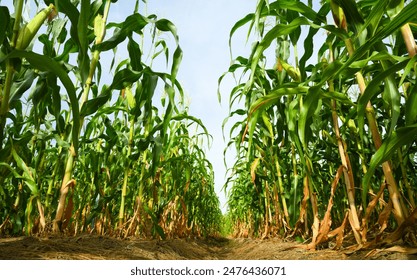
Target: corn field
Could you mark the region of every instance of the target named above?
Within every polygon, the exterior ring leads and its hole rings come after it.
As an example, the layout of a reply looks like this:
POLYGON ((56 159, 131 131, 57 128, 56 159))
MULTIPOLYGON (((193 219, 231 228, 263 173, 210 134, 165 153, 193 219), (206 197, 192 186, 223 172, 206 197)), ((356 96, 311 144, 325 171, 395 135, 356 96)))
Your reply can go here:
POLYGON ((230 227, 235 237, 271 237, 282 236, 309 241, 307 248, 314 249, 321 243, 334 239, 338 249, 348 234, 360 246, 403 239, 406 243, 417 244, 416 235, 411 229, 416 228, 417 108, 416 62, 417 0, 344 0, 300 1, 296 0, 254 1, 254 12, 243 17, 230 30, 231 67, 219 79, 218 99, 224 99, 220 87, 225 76, 233 76, 238 83, 227 95, 230 112, 222 126, 231 125, 225 156, 234 148, 236 157, 224 186, 228 196, 228 213, 223 217, 215 191, 213 168, 205 153, 211 142, 211 136, 200 119, 188 114, 183 89, 177 78, 182 55, 177 29, 170 20, 146 14, 146 1, 132 1, 132 14, 119 23, 107 20, 117 0, 86 0, 34 1, 37 13, 26 23, 21 14, 28 1, 14 0, 14 8, 0 5, 0 235, 34 234, 43 232, 90 233, 123 237, 130 236, 166 238, 216 235, 230 227), (243 28, 247 33, 253 50, 246 56, 233 57, 233 35, 243 28), (118 58, 119 49, 125 50, 128 57, 118 58), (102 78, 110 69, 110 81, 102 78), (165 70, 159 71, 161 60, 165 70))
POLYGON ((259 0, 253 13, 242 18, 230 30, 230 43, 235 32, 245 27, 249 34, 256 34, 250 55, 235 57, 229 69, 219 80, 219 85, 227 74, 234 76, 238 82, 229 95, 230 119, 238 120, 231 124, 229 148, 235 149, 237 156, 225 186, 229 193, 229 216, 233 224, 235 236, 256 236, 264 238, 281 234, 303 240, 311 238, 307 247, 314 248, 319 244, 335 238, 335 248, 340 248, 345 236, 350 234, 359 246, 382 241, 385 232, 393 232, 384 242, 392 242, 402 238, 407 242, 416 243, 415 233, 407 237, 407 232, 416 225, 416 172, 417 162, 416 151, 417 124, 416 45, 417 1, 361 0, 292 1, 288 0, 267 1, 259 0))
POLYGON ((29 22, 23 22, 21 13, 27 1, 14 1, 14 12, 4 6, 0 7, 1 28, 0 33, 1 50, 0 97, 0 235, 32 234, 47 231, 75 234, 84 232, 118 236, 173 237, 203 236, 218 233, 221 216, 218 199, 214 191, 214 176, 211 163, 206 160, 205 148, 212 138, 200 120, 188 114, 181 85, 176 78, 182 56, 176 26, 170 21, 153 15, 145 16, 143 2, 132 1, 131 14, 122 22, 108 22, 108 16, 115 1, 35 1, 38 12, 29 22), (165 62, 165 72, 156 71, 152 65, 159 59, 165 62), (110 66, 112 79, 106 85, 101 78, 110 66), (127 50, 128 57, 117 59, 117 48, 127 50), (110 62, 103 66, 99 57, 105 55, 110 62), (175 42, 173 53, 169 48, 168 38, 175 42), (36 43, 41 51, 33 50, 36 43))

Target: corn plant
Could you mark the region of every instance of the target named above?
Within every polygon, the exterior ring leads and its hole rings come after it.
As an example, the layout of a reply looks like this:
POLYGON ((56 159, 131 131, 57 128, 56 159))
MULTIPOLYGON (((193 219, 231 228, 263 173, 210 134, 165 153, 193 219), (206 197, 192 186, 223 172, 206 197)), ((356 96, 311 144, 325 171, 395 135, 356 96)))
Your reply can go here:
POLYGON ((1 46, 0 99, 0 234, 29 234, 52 231, 73 234, 84 232, 122 236, 134 235, 147 237, 186 236, 200 236, 218 233, 221 214, 218 200, 214 190, 214 176, 211 164, 207 161, 204 150, 210 143, 210 135, 200 120, 188 114, 183 102, 183 89, 176 77, 182 57, 176 26, 167 19, 160 19, 155 15, 144 15, 141 1, 132 1, 132 13, 122 22, 110 22, 111 8, 117 1, 34 1, 40 13, 24 24, 21 14, 26 1, 15 1, 13 17, 9 7, 1 6, 0 42, 1 46), (166 63, 167 72, 156 71, 152 65, 166 63), (128 56, 119 61, 118 50, 126 50, 128 56), (111 79, 103 80, 104 70, 111 70, 111 79), (171 42, 159 35, 169 34, 171 42), (102 64, 104 56, 111 60, 102 64))
POLYGON ((304 238, 313 237, 307 248, 313 248, 333 237, 337 240, 336 245, 340 247, 348 226, 359 245, 367 244, 370 237, 375 241, 381 240, 385 230, 395 231, 400 236, 399 230, 415 220, 416 153, 415 107, 416 47, 415 43, 416 1, 375 1, 331 0, 319 2, 290 0, 270 1, 258 0, 255 12, 244 17, 231 29, 229 40, 239 28, 249 24, 249 35, 252 31, 259 39, 254 43, 250 57, 239 57, 234 59, 228 73, 236 76, 241 75, 240 81, 230 94, 230 117, 242 116, 231 128, 229 146, 235 145, 238 157, 231 169, 232 174, 225 186, 229 191, 230 215, 236 226, 237 236, 244 231, 251 235, 264 237, 282 235, 304 238))

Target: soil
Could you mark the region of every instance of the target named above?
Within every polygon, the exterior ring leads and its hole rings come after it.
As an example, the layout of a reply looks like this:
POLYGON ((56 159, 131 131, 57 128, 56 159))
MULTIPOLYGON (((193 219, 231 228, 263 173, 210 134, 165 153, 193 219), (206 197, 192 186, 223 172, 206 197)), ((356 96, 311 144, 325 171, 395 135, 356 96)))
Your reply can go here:
POLYGON ((400 246, 394 246, 384 249, 364 250, 352 250, 353 247, 334 250, 327 248, 323 248, 316 250, 306 250, 301 244, 276 238, 263 240, 255 239, 239 239, 217 238, 195 239, 147 240, 133 238, 121 239, 103 236, 91 235, 82 235, 73 237, 63 236, 29 237, 0 238, 0 260, 100 260, 227 260, 276 260, 343 260, 378 259, 387 260, 391 259, 402 260, 417 259, 417 249, 400 246))

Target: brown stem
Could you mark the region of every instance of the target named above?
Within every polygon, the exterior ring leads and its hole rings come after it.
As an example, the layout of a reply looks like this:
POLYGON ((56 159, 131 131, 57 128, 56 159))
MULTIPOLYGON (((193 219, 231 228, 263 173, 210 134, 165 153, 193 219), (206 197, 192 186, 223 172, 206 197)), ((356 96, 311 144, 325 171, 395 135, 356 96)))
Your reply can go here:
MULTIPOLYGON (((392 200, 393 204, 393 212, 396 219, 400 225, 405 219, 404 214, 404 207, 400 200, 400 195, 397 184, 394 178, 389 162, 387 161, 382 164, 383 171, 387 182, 391 200, 392 200)), ((371 132, 371 133, 376 150, 382 145, 382 139, 378 127, 376 120, 375 112, 373 107, 370 101, 368 101, 366 109, 366 114, 371 132)), ((356 75, 357 80, 360 90, 361 94, 364 94, 366 87, 365 80, 361 72, 357 72, 356 75)), ((351 39, 344 39, 349 55, 352 56, 354 52, 354 47, 351 39)))
MULTIPOLYGON (((355 196, 354 181, 351 164, 350 163, 349 157, 345 149, 345 145, 343 140, 340 135, 339 127, 338 122, 338 116, 336 110, 336 101, 332 100, 332 112, 333 124, 337 140, 338 145, 339 153, 343 167, 344 180, 346 187, 347 192, 350 211, 353 223, 353 229, 355 233, 355 237, 359 237, 357 233, 360 229, 360 224, 357 212, 355 201, 355 196)), ((357 244, 361 244, 361 238, 356 238, 357 244)), ((332 83, 329 84, 332 85, 332 83)))
MULTIPOLYGON (((351 165, 349 157, 346 150, 346 145, 343 140, 340 134, 338 119, 337 108, 337 104, 335 100, 332 100, 332 117, 334 130, 336 135, 340 158, 343 166, 344 182, 345 182, 349 205, 351 218, 353 223, 352 227, 354 232, 354 235, 358 244, 361 244, 361 239, 359 234, 360 226, 357 210, 355 202, 355 192, 354 179, 351 165)), ((332 79, 327 83, 329 83, 329 90, 334 92, 334 85, 332 79)), ((330 62, 334 62, 333 53, 329 47, 330 51, 330 62)))
MULTIPOLYGON (((388 160, 382 164, 382 168, 388 185, 388 189, 390 194, 390 197, 393 203, 393 213, 398 223, 400 224, 405 220, 404 213, 404 207, 400 200, 400 194, 398 188, 397 182, 394 178, 391 166, 388 160)), ((375 116, 375 112, 370 102, 369 101, 366 110, 366 114, 371 132, 372 138, 376 149, 378 150, 382 144, 382 140, 377 125, 375 116)))

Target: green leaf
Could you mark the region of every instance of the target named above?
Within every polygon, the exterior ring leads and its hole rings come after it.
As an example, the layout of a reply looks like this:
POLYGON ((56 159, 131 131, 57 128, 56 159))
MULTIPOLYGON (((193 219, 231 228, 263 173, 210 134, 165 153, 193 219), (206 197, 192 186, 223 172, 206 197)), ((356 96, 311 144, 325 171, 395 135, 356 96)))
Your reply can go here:
POLYGON ((141 50, 138 43, 135 42, 132 38, 132 36, 129 36, 129 38, 127 46, 128 51, 130 60, 130 64, 132 68, 132 70, 136 71, 140 71, 143 69, 142 62, 141 58, 142 54, 141 50))
MULTIPOLYGON (((260 98, 253 103, 250 108, 248 116, 248 122, 247 124, 249 137, 248 142, 249 149, 248 153, 249 157, 251 154, 253 142, 253 136, 258 119, 262 111, 266 110, 271 106, 276 103, 284 96, 289 96, 293 95, 306 94, 310 88, 301 86, 292 88, 286 87, 279 88, 273 91, 267 95, 260 98)), ((295 117, 290 119, 295 120, 295 117)))
MULTIPOLYGON (((169 102, 167 107, 165 113, 162 125, 161 136, 164 142, 166 136, 171 119, 174 110, 175 104, 175 99, 174 101, 175 92, 173 88, 167 84, 165 84, 165 91, 168 95, 169 99, 169 102)), ((153 91, 155 90, 154 88, 153 91)))
POLYGON ((251 74, 249 79, 245 87, 244 92, 247 92, 252 85, 253 84, 257 66, 264 52, 277 37, 288 35, 302 25, 308 25, 315 26, 306 19, 307 18, 302 17, 298 17, 289 24, 278 24, 271 29, 263 38, 261 42, 257 45, 252 55, 251 66, 251 74))
POLYGON ((11 173, 13 174, 14 178, 24 180, 27 185, 33 194, 37 193, 37 189, 36 184, 33 180, 33 179, 22 176, 16 171, 16 168, 14 168, 8 164, 4 162, 0 162, 0 166, 2 166, 8 168, 11 173), (34 191, 36 192, 33 192, 34 191))
POLYGON ((134 13, 136 14, 131 15, 126 18, 125 22, 122 23, 122 29, 126 32, 134 32, 138 34, 141 34, 143 29, 150 21, 150 16, 147 18, 138 13, 134 13))
MULTIPOLYGON (((307 36, 304 41, 304 53, 300 60, 299 65, 300 71, 302 76, 302 80, 305 80, 306 76, 305 67, 306 63, 308 60, 312 55, 314 51, 314 46, 313 41, 315 36, 319 30, 318 28, 309 27, 309 32, 307 36)), ((330 6, 328 3, 324 3, 317 14, 317 18, 319 18, 314 21, 315 24, 319 24, 321 19, 326 17, 330 10, 330 6)))
POLYGON ((319 103, 319 98, 320 88, 318 87, 311 87, 308 93, 304 99, 305 100, 301 99, 302 100, 300 106, 300 113, 298 121, 298 132, 301 144, 307 149, 307 142, 305 138, 306 124, 309 120, 310 122, 313 113, 316 109, 319 103))
POLYGON ((359 59, 365 55, 369 50, 373 48, 375 44, 379 43, 385 38, 391 35, 401 28, 405 24, 409 22, 412 19, 416 17, 417 1, 412 1, 394 18, 372 37, 363 45, 357 49, 354 53, 333 75, 333 77, 337 76, 355 61, 359 59))
POLYGON ((373 4, 372 3, 372 8, 370 13, 365 19, 365 21, 358 33, 362 33, 369 25, 371 30, 370 34, 371 36, 375 35, 375 31, 376 32, 382 17, 384 14, 386 10, 386 8, 390 0, 377 0, 377 2, 373 4))
MULTIPOLYGON (((302 2, 301 1, 285 0, 279 0, 281 1, 276 1, 270 4, 270 6, 269 10, 275 10, 286 9, 300 13, 303 16, 313 21, 317 21, 323 23, 327 22, 326 21, 326 17, 321 14, 316 13, 313 9, 302 2)), ((279 16, 279 13, 277 13, 277 16, 279 16)))
POLYGON ((382 163, 387 161, 391 159, 397 150, 403 146, 411 144, 416 140, 417 134, 417 124, 405 127, 399 128, 383 141, 383 143, 381 146, 372 157, 369 166, 368 170, 363 179, 363 193, 367 194, 367 191, 369 187, 370 181, 377 167, 379 167, 382 163))
POLYGON ((153 225, 153 229, 164 241, 166 238, 165 234, 163 230, 158 224, 158 219, 154 212, 145 204, 144 203, 143 207, 145 211, 151 218, 153 225))
POLYGON ((126 87, 127 86, 129 86, 138 81, 143 74, 142 72, 134 71, 126 68, 121 70, 116 73, 113 79, 113 81, 111 85, 111 89, 116 89, 120 90, 126 87))
MULTIPOLYGON (((389 135, 392 133, 396 125, 400 115, 400 101, 401 95, 398 89, 397 84, 395 80, 395 73, 391 72, 392 73, 385 78, 384 83, 385 84, 383 97, 386 102, 390 105, 391 109, 391 121, 390 128, 388 134, 389 135)), ((381 61, 382 66, 384 70, 388 70, 392 67, 392 63, 388 61, 381 61)))
POLYGON ((66 34, 67 36, 67 31, 65 28, 66 24, 68 20, 67 18, 63 19, 62 19, 56 18, 58 19, 54 19, 51 24, 52 41, 56 41, 61 44, 65 42, 66 34))
POLYGON ((231 42, 233 35, 238 29, 254 19, 254 14, 252 13, 247 15, 246 16, 237 22, 235 23, 230 32, 229 39, 229 47, 231 50, 231 42))
POLYGON ((93 49, 93 50, 97 50, 101 52, 103 52, 109 50, 114 49, 122 42, 126 39, 127 35, 125 31, 120 29, 115 31, 112 37, 105 41, 101 43, 94 46, 93 49))
POLYGON ((326 98, 339 101, 340 102, 343 104, 345 104, 353 107, 355 104, 345 93, 335 92, 336 91, 332 92, 321 91, 320 89, 320 98, 322 99, 326 98))
POLYGON ((166 236, 162 227, 158 224, 154 224, 153 227, 154 225, 154 229, 158 235, 163 239, 161 240, 165 240, 166 238, 166 236))
POLYGON ((415 85, 414 85, 411 90, 405 105, 405 117, 406 125, 412 125, 416 123, 417 121, 417 86, 415 85))
POLYGON ((112 27, 117 27, 117 28, 112 37, 105 41, 101 43, 94 46, 92 50, 98 50, 102 52, 105 51, 110 50, 115 48, 122 42, 133 32, 138 33, 136 34, 141 34, 143 29, 150 21, 150 19, 143 16, 139 14, 134 14, 129 16, 128 16, 124 22, 119 24, 111 23, 107 24, 106 28, 108 29, 112 27))
POLYGON ((254 102, 251 106, 249 115, 253 114, 256 111, 260 110, 264 110, 268 107, 279 101, 279 99, 283 96, 288 96, 302 94, 306 94, 310 88, 305 86, 300 86, 298 87, 282 87, 272 91, 268 94, 260 98, 254 102))
POLYGON ((0 45, 2 45, 4 40, 5 37, 6 39, 6 32, 8 29, 9 28, 10 16, 8 8, 3 6, 0 6, 0 45))
POLYGON ((158 135, 154 140, 154 144, 152 152, 152 161, 151 172, 152 176, 155 176, 156 172, 160 162, 160 157, 162 153, 162 144, 161 139, 158 135))
MULTIPOLYGON (((289 34, 289 37, 291 42, 293 46, 296 46, 299 40, 301 33, 301 27, 297 27, 294 31, 289 34)), ((290 22, 299 17, 299 14, 296 12, 289 10, 287 12, 287 16, 286 20, 290 22)))
MULTIPOLYGON (((394 74, 398 71, 402 70, 407 64, 409 60, 406 60, 393 65, 384 71, 375 76, 369 83, 366 88, 365 92, 362 94, 358 100, 357 111, 358 109, 358 126, 360 135, 363 137, 363 131, 365 115, 366 108, 368 101, 372 99, 375 95, 381 92, 380 85, 388 77, 393 74, 394 74)), ((398 110, 398 103, 392 105, 396 107, 392 110, 398 110)), ((398 115, 396 115, 394 120, 391 120, 396 122, 398 115)), ((398 100, 396 101, 394 100, 393 102, 398 102, 398 100)), ((398 97, 393 97, 396 98, 398 97)))
POLYGON ((16 152, 14 148, 12 148, 12 153, 13 157, 16 162, 18 167, 23 171, 23 177, 25 181, 25 182, 31 191, 32 194, 36 196, 38 195, 38 189, 34 180, 33 175, 32 177, 32 172, 28 167, 24 161, 16 152))
POLYGON ((55 6, 57 7, 59 12, 64 13, 70 19, 71 23, 71 28, 70 32, 71 34, 71 38, 75 41, 77 45, 80 45, 80 43, 78 35, 78 22, 80 15, 80 14, 77 8, 72 4, 70 0, 59 0, 59 5, 55 6))
POLYGON ((206 128, 201 120, 193 116, 188 115, 188 114, 183 113, 172 117, 171 120, 181 121, 185 119, 191 120, 192 121, 198 124, 203 129, 206 134, 209 134, 207 128, 206 128))
POLYGON ((172 33, 178 45, 178 41, 179 39, 177 33, 177 29, 174 24, 170 21, 166 19, 162 19, 155 22, 156 29, 157 27, 159 30, 168 32, 168 31, 172 33))
POLYGON ((180 47, 178 45, 174 53, 173 60, 172 68, 171 73, 171 79, 172 85, 174 85, 181 61, 182 61, 183 53, 180 47))
POLYGON ((79 39, 79 46, 80 48, 78 54, 78 58, 80 71, 81 81, 84 86, 89 74, 90 60, 88 54, 88 37, 90 13, 90 0, 81 0, 81 12, 80 12, 77 26, 77 30, 79 39))
POLYGON ((85 102, 84 103, 81 109, 80 116, 81 117, 83 118, 87 116, 91 115, 95 113, 105 104, 110 100, 111 96, 111 90, 109 89, 105 89, 100 95, 94 98, 90 99, 85 102))
POLYGON ((417 56, 412 57, 412 58, 404 69, 404 71, 402 75, 402 77, 398 85, 400 87, 402 86, 404 81, 416 64, 417 58, 417 56))
POLYGON ((24 72, 23 76, 18 78, 12 85, 11 92, 12 94, 10 98, 10 102, 16 101, 20 100, 21 96, 32 86, 32 84, 36 77, 35 73, 32 69, 28 69, 24 72))
POLYGON ((40 55, 30 51, 23 51, 15 50, 5 57, 0 57, 0 63, 8 58, 24 58, 35 68, 41 71, 45 71, 53 73, 58 77, 66 89, 71 104, 71 108, 73 115, 73 132, 72 134, 74 147, 76 152, 78 149, 78 137, 80 122, 79 109, 78 100, 76 95, 75 88, 72 82, 67 73, 61 65, 51 58, 44 55, 40 55))

